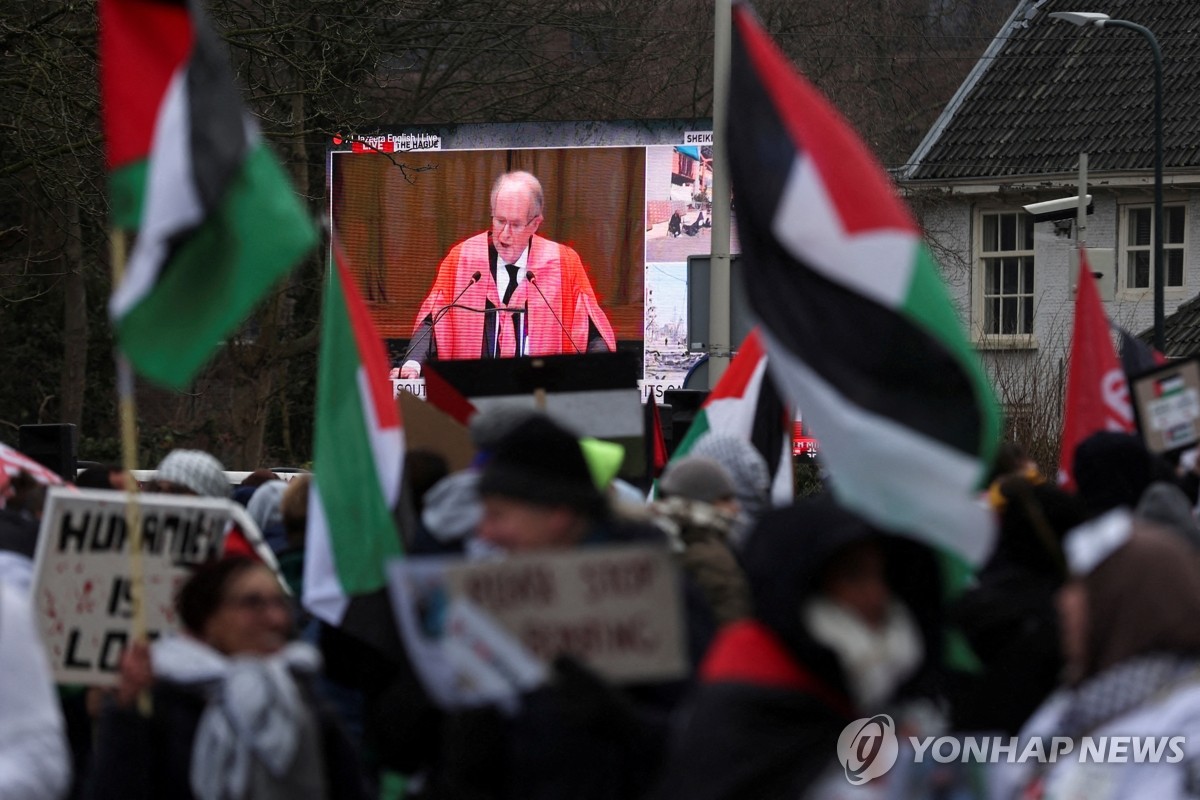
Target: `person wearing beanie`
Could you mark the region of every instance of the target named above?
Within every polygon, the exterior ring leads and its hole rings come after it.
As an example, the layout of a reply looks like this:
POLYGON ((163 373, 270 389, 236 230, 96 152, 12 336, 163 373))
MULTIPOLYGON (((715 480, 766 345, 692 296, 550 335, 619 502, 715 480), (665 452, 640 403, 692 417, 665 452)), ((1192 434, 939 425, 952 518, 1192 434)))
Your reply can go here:
POLYGON ((206 452, 197 450, 174 449, 158 465, 155 476, 155 488, 157 492, 180 494, 189 494, 207 497, 228 498, 230 494, 230 485, 224 473, 224 467, 215 457, 206 452))
POLYGON ((701 456, 688 455, 669 463, 658 483, 659 498, 650 507, 653 520, 667 534, 684 570, 694 581, 706 598, 717 624, 721 625, 748 617, 751 610, 750 592, 743 572, 730 547, 730 539, 740 508, 733 482, 725 468, 717 460, 701 456))
POLYGON ((717 460, 703 456, 690 455, 669 463, 659 480, 659 493, 664 498, 674 496, 718 506, 736 514, 737 508, 737 490, 729 473, 717 460))
MULTIPOLYGON (((522 696, 519 711, 509 716, 492 707, 440 712, 407 675, 397 680, 372 708, 381 765, 408 774, 423 773, 430 797, 526 798, 639 797, 652 786, 665 753, 667 719, 687 687, 682 681, 641 683, 632 692, 612 684, 573 658, 561 656, 554 660, 550 682, 522 696)), ((484 505, 477 536, 497 552, 516 555, 609 544, 666 542, 656 528, 623 520, 613 515, 589 468, 577 437, 545 415, 538 414, 522 421, 497 440, 479 476, 478 493, 484 505)), ((694 628, 690 618, 684 621, 690 637, 694 628)))
POLYGON ((489 454, 500 441, 512 430, 533 418, 540 416, 537 411, 525 405, 513 403, 501 403, 474 414, 468 424, 468 432, 472 443, 479 452, 489 454))
POLYGON ((890 712, 898 725, 914 723, 914 714, 902 715, 938 684, 943 652, 941 591, 936 556, 928 547, 879 529, 838 505, 828 495, 806 498, 789 507, 773 510, 760 519, 741 554, 753 598, 754 617, 722 628, 700 667, 700 684, 677 719, 670 755, 655 799, 726 800, 838 796, 845 787, 845 769, 836 759, 839 735, 854 719, 890 712))
POLYGON ((577 438, 546 416, 535 416, 518 425, 498 441, 479 478, 478 491, 483 500, 483 511, 478 534, 485 542, 510 552, 518 552, 578 545, 608 519, 606 500, 595 485, 577 438))
POLYGON ((1100 431, 1084 439, 1077 447, 1073 461, 1073 472, 1079 497, 1084 501, 1092 515, 1098 515, 1117 507, 1136 508, 1145 490, 1156 480, 1175 481, 1171 467, 1149 451, 1140 437, 1134 434, 1106 431, 1100 431))
POLYGON ((1160 524, 1178 533, 1195 548, 1200 549, 1200 525, 1187 496, 1182 488, 1174 483, 1163 481, 1155 481, 1149 485, 1143 493, 1134 513, 1139 518, 1160 524))

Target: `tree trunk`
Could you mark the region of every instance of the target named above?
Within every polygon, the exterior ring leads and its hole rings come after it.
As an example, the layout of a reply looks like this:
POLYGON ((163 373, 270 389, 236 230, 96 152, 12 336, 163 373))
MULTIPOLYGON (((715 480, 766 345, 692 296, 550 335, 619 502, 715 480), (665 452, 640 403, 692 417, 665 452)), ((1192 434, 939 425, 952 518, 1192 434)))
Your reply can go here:
POLYGON ((66 239, 63 250, 64 295, 63 318, 63 362, 60 387, 61 403, 59 421, 76 425, 78 433, 82 433, 82 420, 86 383, 86 369, 88 350, 88 334, 85 278, 83 273, 82 236, 78 204, 67 203, 68 212, 66 239))
POLYGON ((263 444, 270 400, 274 386, 273 376, 274 370, 268 367, 257 372, 236 388, 233 397, 233 430, 239 438, 234 453, 234 463, 226 468, 236 470, 254 470, 262 465, 263 444))

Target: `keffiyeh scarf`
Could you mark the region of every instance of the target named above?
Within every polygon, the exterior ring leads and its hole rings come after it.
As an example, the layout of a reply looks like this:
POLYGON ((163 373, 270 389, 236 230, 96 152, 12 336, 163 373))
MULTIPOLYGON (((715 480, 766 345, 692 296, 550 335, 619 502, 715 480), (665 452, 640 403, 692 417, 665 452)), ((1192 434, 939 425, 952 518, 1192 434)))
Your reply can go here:
POLYGON ((271 657, 227 657, 198 641, 180 635, 159 640, 152 647, 152 661, 155 678, 202 689, 208 700, 197 729, 190 771, 192 789, 198 800, 243 800, 251 783, 253 763, 257 760, 273 778, 282 776, 294 762, 301 734, 302 715, 308 713, 291 673, 316 673, 321 665, 319 653, 311 646, 297 641, 271 657))

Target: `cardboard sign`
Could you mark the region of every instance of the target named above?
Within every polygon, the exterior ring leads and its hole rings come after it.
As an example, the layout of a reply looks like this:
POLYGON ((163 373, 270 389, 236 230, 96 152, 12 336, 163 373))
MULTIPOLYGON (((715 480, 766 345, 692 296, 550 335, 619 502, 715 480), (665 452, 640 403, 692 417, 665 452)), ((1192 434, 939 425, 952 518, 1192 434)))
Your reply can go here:
MULTIPOLYGON (((41 526, 36 557, 33 596, 39 628, 57 682, 104 686, 115 685, 120 656, 133 635, 130 547, 126 521, 127 494, 121 491, 53 489, 49 494, 41 526)), ((173 609, 175 592, 194 567, 220 554, 227 522, 240 518, 236 504, 229 500, 162 494, 139 495, 142 521, 144 592, 148 636, 152 639, 179 626, 173 609)))
POLYGON ((643 545, 587 547, 471 563, 461 559, 421 558, 394 561, 388 570, 394 604, 411 657, 431 693, 445 706, 465 705, 488 699, 497 702, 531 687, 543 674, 528 667, 529 662, 547 664, 560 654, 572 655, 614 682, 631 683, 677 679, 688 674, 679 572, 667 549, 643 545), (471 664, 464 663, 455 653, 470 653, 471 664), (496 687, 506 684, 510 694, 496 687))
POLYGON ((444 412, 409 392, 399 392, 397 399, 405 425, 406 449, 411 450, 427 450, 444 458, 450 471, 455 472, 466 468, 471 464, 475 451, 468 429, 444 412))
POLYGON ((451 593, 463 596, 494 618, 538 658, 548 662, 561 653, 572 655, 615 681, 648 681, 681 678, 687 673, 678 572, 667 550, 645 546, 613 546, 585 548, 474 564, 459 564, 446 571, 451 593))
POLYGON ((1156 454, 1172 453, 1195 446, 1200 440, 1200 361, 1193 360, 1173 362, 1138 376, 1131 381, 1131 390, 1136 417, 1147 449, 1156 454))

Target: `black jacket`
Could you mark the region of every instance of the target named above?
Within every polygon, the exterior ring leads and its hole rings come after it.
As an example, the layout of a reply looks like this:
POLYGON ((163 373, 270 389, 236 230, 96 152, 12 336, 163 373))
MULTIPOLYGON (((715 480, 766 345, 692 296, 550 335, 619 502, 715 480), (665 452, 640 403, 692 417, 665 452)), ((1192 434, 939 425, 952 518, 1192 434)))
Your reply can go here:
MULTIPOLYGON (((195 734, 205 706, 205 698, 196 689, 160 680, 152 691, 152 715, 144 718, 136 711, 109 706, 102 713, 99 721, 92 771, 85 796, 92 800, 191 800, 194 796, 190 787, 190 767, 195 734)), ((368 796, 357 757, 332 714, 316 704, 311 686, 298 677, 301 689, 316 717, 325 764, 328 797, 332 800, 366 800, 368 796)))
MULTIPOLYGON (((473 798, 539 800, 633 800, 646 794, 654 785, 665 754, 671 712, 683 698, 689 685, 684 680, 618 688, 571 659, 559 659, 552 684, 524 695, 520 712, 510 719, 491 707, 445 713, 430 700, 411 668, 406 665, 373 706, 372 728, 382 765, 405 774, 424 774, 426 788, 420 798, 473 798)), ((712 615, 697 588, 685 581, 687 623, 693 656, 696 661, 712 637, 712 615)), ((664 541, 659 529, 611 520, 597 527, 583 544, 664 541)))
POLYGON ((845 677, 835 654, 808 634, 800 616, 803 603, 819 591, 827 564, 844 547, 870 538, 879 540, 885 552, 888 587, 911 611, 922 633, 927 660, 897 693, 916 697, 941 691, 942 609, 939 566, 927 547, 879 531, 824 496, 766 514, 752 532, 743 551, 743 562, 754 600, 754 619, 723 628, 701 668, 701 684, 678 720, 670 755, 657 796, 663 800, 765 800, 801 797, 826 768, 836 765, 836 746, 843 727, 862 714, 850 701, 845 677))

